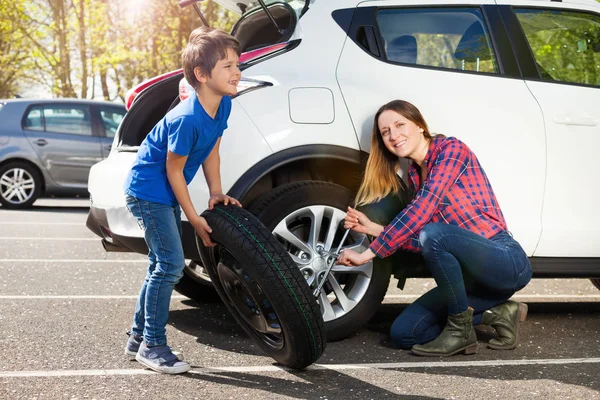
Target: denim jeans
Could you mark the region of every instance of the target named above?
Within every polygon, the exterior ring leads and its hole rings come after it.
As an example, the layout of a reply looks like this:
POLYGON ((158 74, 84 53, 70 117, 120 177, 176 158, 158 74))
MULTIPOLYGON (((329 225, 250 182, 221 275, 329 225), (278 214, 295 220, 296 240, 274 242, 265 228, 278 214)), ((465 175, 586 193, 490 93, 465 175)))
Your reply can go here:
POLYGON ((419 238, 422 248, 422 254, 426 264, 438 286, 426 293, 405 309, 392 325, 391 332, 392 339, 396 345, 402 348, 410 348, 415 344, 424 344, 436 338, 444 328, 448 314, 456 314, 466 311, 469 306, 474 309, 474 324, 481 324, 481 313, 508 300, 515 292, 526 286, 532 275, 531 265, 525 252, 508 232, 501 232, 489 239, 467 230, 451 225, 440 223, 430 223, 423 228, 419 238))
POLYGON ((169 306, 173 287, 182 277, 185 262, 181 239, 181 211, 179 205, 175 207, 138 199, 128 195, 126 201, 128 209, 137 220, 144 233, 144 238, 149 249, 148 256, 149 263, 147 273, 138 298, 132 326, 132 334, 143 338, 147 346, 167 345, 166 332, 166 325, 168 320, 169 306))

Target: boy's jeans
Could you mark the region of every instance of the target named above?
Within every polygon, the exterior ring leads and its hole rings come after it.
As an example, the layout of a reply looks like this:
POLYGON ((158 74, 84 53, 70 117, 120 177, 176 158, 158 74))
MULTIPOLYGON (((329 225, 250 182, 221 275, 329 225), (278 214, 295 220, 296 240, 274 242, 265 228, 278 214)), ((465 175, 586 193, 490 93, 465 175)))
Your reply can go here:
POLYGON ((185 262, 181 240, 181 213, 179 205, 175 207, 138 199, 132 196, 127 196, 126 201, 128 209, 137 220, 144 233, 145 240, 149 249, 148 257, 149 261, 147 273, 138 298, 132 328, 132 333, 139 337, 143 336, 147 346, 158 346, 167 344, 165 327, 168 319, 169 307, 173 287, 182 277, 185 262))

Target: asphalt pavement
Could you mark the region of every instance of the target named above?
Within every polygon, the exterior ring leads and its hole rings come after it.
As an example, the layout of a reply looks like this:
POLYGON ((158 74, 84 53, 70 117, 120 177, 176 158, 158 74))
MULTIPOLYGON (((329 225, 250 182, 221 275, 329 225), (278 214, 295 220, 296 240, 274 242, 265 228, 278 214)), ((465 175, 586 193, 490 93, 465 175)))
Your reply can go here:
POLYGON ((445 358, 421 358, 390 346, 388 332, 395 317, 414 299, 435 285, 431 279, 410 279, 404 291, 397 289, 393 279, 383 305, 367 325, 349 339, 329 344, 321 360, 303 372, 283 369, 261 353, 220 303, 200 304, 174 293, 167 330, 170 344, 182 352, 193 367, 192 372, 178 376, 167 376, 154 373, 122 354, 138 291, 145 273, 146 260, 143 255, 127 253, 106 253, 95 236, 85 226, 89 202, 84 199, 40 199, 29 211, 13 211, 0 208, 0 399, 400 399, 600 399, 600 291, 585 279, 536 280, 514 297, 529 304, 529 318, 521 326, 519 347, 512 351, 495 351, 485 347, 485 341, 494 336, 488 328, 478 327, 480 346, 477 355, 445 358))

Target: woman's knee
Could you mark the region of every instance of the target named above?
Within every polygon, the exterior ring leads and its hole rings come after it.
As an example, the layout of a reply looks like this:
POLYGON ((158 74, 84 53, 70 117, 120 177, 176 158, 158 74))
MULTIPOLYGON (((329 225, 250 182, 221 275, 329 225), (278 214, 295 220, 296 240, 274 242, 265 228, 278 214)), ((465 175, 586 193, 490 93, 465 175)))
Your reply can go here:
POLYGON ((401 320, 401 315, 393 323, 390 331, 390 335, 393 342, 396 346, 402 349, 411 349, 414 344, 416 344, 414 333, 414 326, 409 326, 401 320))
POLYGON ((429 223, 422 228, 419 237, 419 241, 422 248, 422 252, 425 253, 429 252, 435 248, 443 237, 444 235, 444 228, 448 226, 447 224, 439 223, 429 223))

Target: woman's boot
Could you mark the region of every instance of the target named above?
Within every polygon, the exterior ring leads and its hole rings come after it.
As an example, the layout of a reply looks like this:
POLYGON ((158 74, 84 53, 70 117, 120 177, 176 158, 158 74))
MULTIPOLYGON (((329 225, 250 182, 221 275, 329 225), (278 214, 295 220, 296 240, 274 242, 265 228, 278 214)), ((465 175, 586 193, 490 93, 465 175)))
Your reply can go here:
POLYGON ((450 356, 462 352, 466 354, 475 354, 477 351, 477 337, 472 323, 473 315, 473 309, 469 307, 467 311, 459 314, 449 315, 444 329, 437 338, 430 342, 423 345, 414 345, 411 350, 414 354, 422 356, 450 356))
POLYGON ((488 344, 489 348, 500 350, 508 350, 516 348, 518 343, 518 321, 525 321, 528 309, 526 304, 508 300, 509 301, 494 307, 486 311, 482 314, 482 323, 494 328, 498 334, 498 338, 491 339, 488 344))

